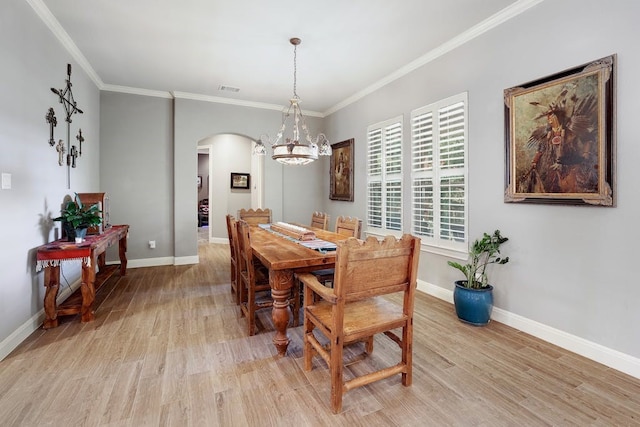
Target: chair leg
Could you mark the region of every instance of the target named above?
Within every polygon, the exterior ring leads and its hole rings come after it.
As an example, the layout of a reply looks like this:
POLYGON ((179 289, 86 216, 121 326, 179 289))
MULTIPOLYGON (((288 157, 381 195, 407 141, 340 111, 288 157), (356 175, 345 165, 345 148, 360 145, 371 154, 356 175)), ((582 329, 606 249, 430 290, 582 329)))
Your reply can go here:
POLYGON ((292 293, 290 302, 291 312, 292 310, 293 326, 295 327, 299 326, 300 298, 300 292, 301 282, 295 280, 292 289, 292 293))
POLYGON ((403 329, 402 346, 402 362, 405 366, 406 372, 402 373, 402 384, 405 386, 410 386, 412 382, 412 323, 410 320, 403 329))
POLYGON ((368 354, 372 354, 374 345, 374 338, 372 335, 365 340, 365 352, 368 354))
POLYGON ((255 290, 250 286, 248 290, 247 301, 247 310, 248 332, 249 337, 255 335, 255 290))
POLYGON ((337 337, 333 336, 331 340, 330 367, 331 379, 331 405, 333 413, 338 413, 342 411, 343 388, 343 336, 337 337))
POLYGON ((312 360, 315 351, 312 345, 309 340, 309 335, 313 334, 314 324, 309 320, 305 317, 303 321, 304 328, 303 341, 304 347, 303 351, 304 359, 304 370, 309 372, 312 368, 312 360))
POLYGON ((244 317, 245 316, 245 312, 242 308, 242 304, 246 303, 247 301, 247 288, 244 279, 241 279, 241 280, 238 285, 239 287, 239 305, 241 305, 240 310, 240 317, 244 317))
POLYGON ((230 277, 231 287, 230 292, 235 293, 236 289, 237 289, 236 274, 235 264, 232 258, 230 265, 230 277))

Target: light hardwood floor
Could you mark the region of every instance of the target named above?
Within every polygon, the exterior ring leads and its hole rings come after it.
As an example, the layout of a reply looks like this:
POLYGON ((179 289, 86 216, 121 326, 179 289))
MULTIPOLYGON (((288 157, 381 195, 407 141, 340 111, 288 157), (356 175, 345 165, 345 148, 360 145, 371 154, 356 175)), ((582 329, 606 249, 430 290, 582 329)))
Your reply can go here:
MULTIPOLYGON (((640 425, 640 381, 495 322, 481 329, 458 322, 451 305, 418 292, 415 315, 413 386, 402 387, 399 375, 346 393, 342 413, 334 416, 329 409, 329 378, 325 363, 316 357, 312 372, 302 371, 301 327, 289 329, 291 343, 286 357, 280 358, 271 342, 273 332, 268 309, 259 315, 257 336, 246 337, 246 325, 229 293, 228 246, 204 243, 200 248, 200 265, 129 269, 126 277, 110 282, 101 294, 95 322, 80 324, 77 316, 65 318, 57 329, 36 331, 0 364, 0 424, 4 426, 308 426, 535 426, 640 425)), ((377 338, 373 356, 363 359, 357 346, 346 356, 355 362, 346 369, 346 373, 384 362, 399 349, 385 337, 377 338)))

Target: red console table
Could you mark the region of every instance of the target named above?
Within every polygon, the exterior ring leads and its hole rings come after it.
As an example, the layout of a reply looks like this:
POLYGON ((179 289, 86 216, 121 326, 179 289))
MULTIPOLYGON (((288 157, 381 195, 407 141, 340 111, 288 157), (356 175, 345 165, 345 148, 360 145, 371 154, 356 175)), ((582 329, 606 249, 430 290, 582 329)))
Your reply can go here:
POLYGON ((39 271, 44 268, 44 283, 46 290, 44 301, 44 309, 46 316, 43 326, 46 329, 58 326, 58 316, 81 313, 81 322, 88 322, 94 320, 93 304, 97 289, 119 269, 117 265, 106 266, 105 259, 105 250, 116 243, 119 243, 120 273, 122 277, 126 274, 127 258, 126 259, 128 225, 115 225, 98 235, 88 235, 83 243, 77 244, 60 239, 37 248, 37 259, 36 270, 39 271), (60 262, 82 260, 82 280, 80 289, 59 306, 56 301, 60 283, 60 262), (96 274, 96 267, 100 270, 96 274))

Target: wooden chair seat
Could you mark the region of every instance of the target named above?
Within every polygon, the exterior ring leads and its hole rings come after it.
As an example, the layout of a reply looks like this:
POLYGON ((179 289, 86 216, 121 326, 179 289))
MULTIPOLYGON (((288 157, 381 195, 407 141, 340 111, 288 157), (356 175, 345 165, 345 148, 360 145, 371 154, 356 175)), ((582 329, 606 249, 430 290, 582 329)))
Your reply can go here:
MULTIPOLYGON (((343 326, 345 344, 358 341, 384 331, 401 327, 406 323, 407 317, 402 310, 402 306, 392 303, 382 297, 376 297, 354 302, 345 306, 343 326)), ((321 301, 309 307, 305 313, 317 320, 316 325, 322 325, 330 336, 332 325, 332 304, 321 301)))

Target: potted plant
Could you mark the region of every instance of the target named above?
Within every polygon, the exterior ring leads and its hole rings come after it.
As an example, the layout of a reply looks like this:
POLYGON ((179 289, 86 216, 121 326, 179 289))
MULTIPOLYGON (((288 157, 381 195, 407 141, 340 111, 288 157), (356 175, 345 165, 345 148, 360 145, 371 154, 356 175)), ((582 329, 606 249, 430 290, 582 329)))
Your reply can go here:
POLYGON ((492 264, 505 264, 509 261, 509 257, 501 257, 500 246, 509 239, 501 235, 499 230, 495 230, 492 235, 484 233, 482 238, 475 240, 470 247, 468 263, 463 265, 453 261, 448 261, 449 265, 461 271, 467 280, 460 280, 455 282, 454 297, 454 304, 458 318, 463 321, 475 325, 485 325, 489 322, 493 304, 493 286, 488 283, 487 267, 492 264))
POLYGON ((66 202, 59 217, 53 218, 53 221, 60 221, 69 241, 74 241, 76 237, 84 239, 88 227, 100 225, 102 221, 102 217, 98 215, 101 211, 99 209, 99 205, 95 204, 87 208, 82 202, 77 193, 75 193, 75 198, 66 202))

